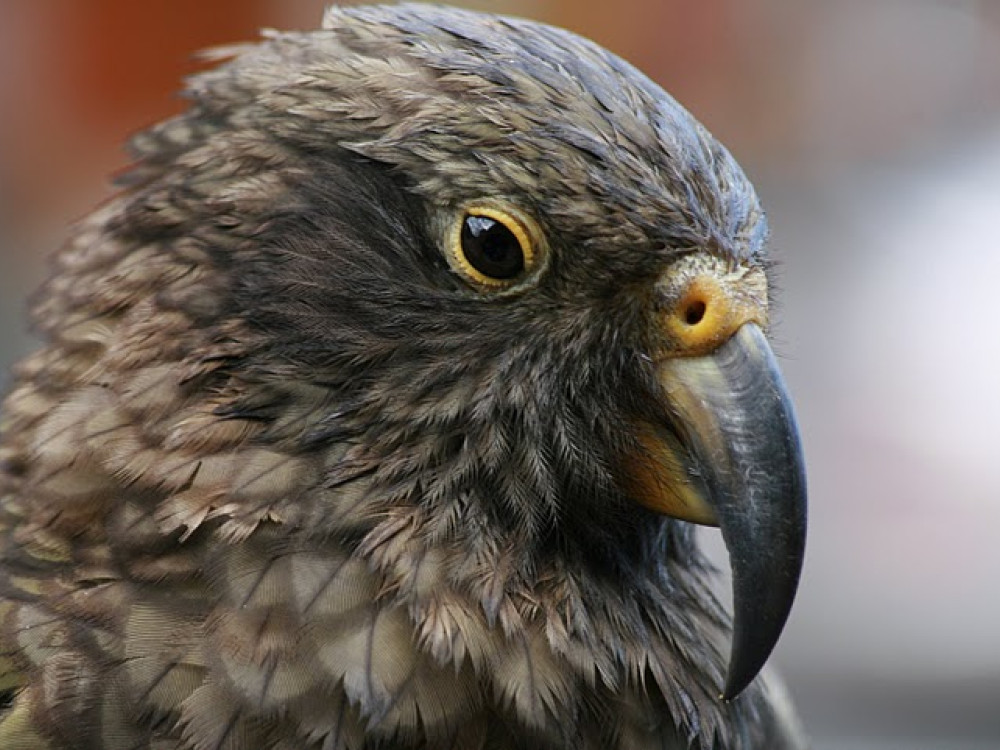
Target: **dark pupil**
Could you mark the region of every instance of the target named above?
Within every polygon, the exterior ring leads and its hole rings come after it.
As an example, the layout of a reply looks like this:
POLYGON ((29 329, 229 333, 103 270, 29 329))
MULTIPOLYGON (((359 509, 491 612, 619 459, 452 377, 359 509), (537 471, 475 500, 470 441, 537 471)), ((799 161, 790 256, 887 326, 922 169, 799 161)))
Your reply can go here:
POLYGON ((512 279, 520 274, 524 267, 524 254, 519 242, 515 235, 503 224, 490 218, 479 216, 467 216, 463 225, 461 238, 462 248, 468 262, 478 271, 488 277, 496 279, 512 279))

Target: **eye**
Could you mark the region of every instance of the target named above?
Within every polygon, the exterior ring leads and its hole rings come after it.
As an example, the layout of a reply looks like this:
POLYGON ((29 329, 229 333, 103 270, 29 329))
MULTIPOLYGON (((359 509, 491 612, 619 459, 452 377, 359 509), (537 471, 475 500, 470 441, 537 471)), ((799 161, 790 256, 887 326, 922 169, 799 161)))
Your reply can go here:
POLYGON ((480 215, 470 215, 465 217, 461 232, 461 249, 466 260, 473 268, 490 279, 507 280, 517 277, 524 270, 524 251, 517 235, 506 225, 495 219, 480 215))
POLYGON ((454 230, 450 241, 449 258, 453 266, 465 277, 476 284, 494 289, 510 287, 529 273, 536 265, 537 255, 528 220, 510 211, 494 207, 475 206, 467 208, 454 230))

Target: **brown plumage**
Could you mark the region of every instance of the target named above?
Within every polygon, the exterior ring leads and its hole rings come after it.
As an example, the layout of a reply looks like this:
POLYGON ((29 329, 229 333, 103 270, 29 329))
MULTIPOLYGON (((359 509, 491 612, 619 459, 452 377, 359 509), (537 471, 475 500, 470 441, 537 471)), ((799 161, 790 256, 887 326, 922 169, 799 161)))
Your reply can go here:
MULTIPOLYGON (((756 327, 766 325, 765 223, 753 190, 727 152, 668 96, 624 62, 583 39, 542 25, 431 6, 331 9, 321 32, 268 35, 261 43, 221 51, 230 61, 190 82, 190 110, 138 137, 121 194, 80 224, 34 309, 44 348, 21 363, 0 424, 0 742, 4 749, 201 750, 231 749, 800 748, 805 746, 778 688, 758 680, 731 702, 721 701, 731 625, 707 589, 709 571, 667 495, 698 504, 697 520, 719 520, 732 549, 741 544, 738 480, 711 466, 697 432, 703 418, 672 386, 700 388, 699 363, 767 349, 756 327), (680 304, 691 331, 670 328, 680 304)), ((792 595, 785 591, 766 642, 742 657, 739 625, 727 692, 734 695, 753 677, 780 631, 792 595)), ((793 490, 769 489, 764 497, 802 496, 793 423, 773 373, 779 421, 758 435, 784 434, 788 469, 793 490)), ((802 534, 797 530, 775 572, 794 591, 802 534)), ((752 609, 737 584, 737 617, 752 609)), ((782 528, 805 522, 800 510, 782 528)))

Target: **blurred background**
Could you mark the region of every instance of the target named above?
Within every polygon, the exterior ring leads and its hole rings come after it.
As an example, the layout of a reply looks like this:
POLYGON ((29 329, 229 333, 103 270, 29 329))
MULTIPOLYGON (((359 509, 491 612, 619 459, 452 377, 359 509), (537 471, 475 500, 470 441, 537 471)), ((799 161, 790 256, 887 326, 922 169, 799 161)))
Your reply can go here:
MULTIPOLYGON (((811 489, 811 537, 800 596, 776 655, 819 750, 1000 748, 1000 173, 1000 1, 986 0, 617 0, 613 3, 572 0, 513 0, 465 4, 545 20, 587 35, 629 59, 676 96, 733 151, 757 185, 769 213, 783 289, 774 336, 800 415, 808 457, 811 489)), ((126 163, 120 145, 127 135, 180 109, 178 80, 198 68, 191 54, 202 47, 254 38, 259 27, 311 28, 319 24, 322 0, 32 0, 0 0, 0 372, 32 346, 24 322, 25 299, 43 276, 45 257, 69 232, 69 225, 109 192, 106 177, 126 163)), ((708 542, 723 560, 717 534, 706 532, 708 542)))

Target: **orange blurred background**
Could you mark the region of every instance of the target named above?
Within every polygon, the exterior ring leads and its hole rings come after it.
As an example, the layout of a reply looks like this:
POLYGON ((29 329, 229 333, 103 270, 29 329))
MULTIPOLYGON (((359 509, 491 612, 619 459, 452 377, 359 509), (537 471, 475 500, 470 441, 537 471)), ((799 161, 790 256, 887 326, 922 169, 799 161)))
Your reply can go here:
MULTIPOLYGON (((609 4, 563 0, 466 2, 467 6, 550 21, 593 38, 636 64, 684 103, 733 151, 757 184, 770 216, 783 291, 775 340, 799 408, 809 463, 812 517, 809 554, 800 597, 776 655, 820 750, 879 748, 960 750, 1000 747, 1000 334, 996 323, 1000 258, 1000 6, 995 0, 623 0, 609 4)), ((261 27, 316 27, 325 3, 314 0, 31 0, 0 0, 0 366, 4 369, 32 345, 24 331, 24 300, 43 275, 43 257, 69 232, 69 224, 109 193, 106 177, 126 164, 120 145, 129 134, 183 107, 175 94, 181 78, 199 68, 192 54, 203 47, 254 38, 261 27)), ((716 555, 724 554, 715 534, 705 534, 716 555)))

